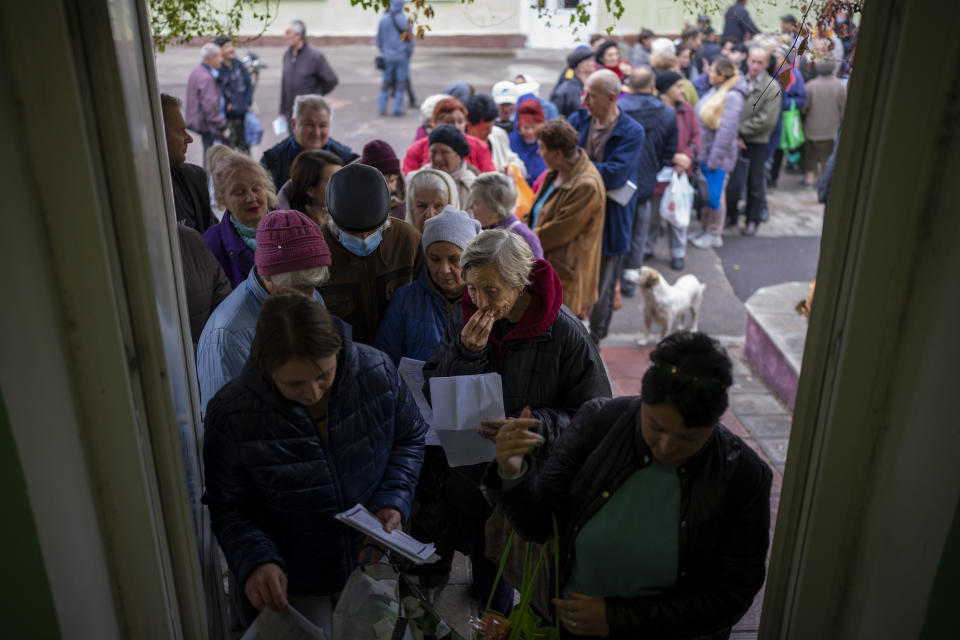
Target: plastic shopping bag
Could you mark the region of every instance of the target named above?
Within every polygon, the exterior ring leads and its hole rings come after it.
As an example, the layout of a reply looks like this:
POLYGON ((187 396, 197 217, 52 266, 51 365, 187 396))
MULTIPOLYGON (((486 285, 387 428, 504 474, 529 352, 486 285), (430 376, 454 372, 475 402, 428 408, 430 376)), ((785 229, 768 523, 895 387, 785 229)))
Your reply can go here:
POLYGON ((244 120, 244 135, 248 145, 253 146, 260 144, 263 136, 263 129, 257 117, 253 112, 248 110, 245 115, 244 120))
POLYGON ((789 151, 798 149, 804 144, 805 140, 800 113, 795 104, 795 100, 791 99, 791 106, 782 113, 782 131, 779 146, 780 150, 789 151))
POLYGON ((685 228, 689 226, 694 193, 686 174, 674 172, 670 182, 661 198, 660 209, 660 217, 676 228, 685 228))

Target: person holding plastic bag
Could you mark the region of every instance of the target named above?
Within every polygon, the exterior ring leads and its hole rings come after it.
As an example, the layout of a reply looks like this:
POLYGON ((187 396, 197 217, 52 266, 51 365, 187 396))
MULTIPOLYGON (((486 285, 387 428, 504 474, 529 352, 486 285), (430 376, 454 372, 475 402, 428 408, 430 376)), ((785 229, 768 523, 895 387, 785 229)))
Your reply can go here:
POLYGON ((697 160, 709 186, 709 202, 701 211, 701 232, 690 239, 691 244, 699 248, 719 247, 723 245, 722 234, 726 216, 726 202, 725 191, 730 174, 738 164, 738 137, 740 118, 748 91, 746 82, 728 58, 720 57, 711 65, 708 75, 711 88, 698 102, 695 109, 702 135, 702 145, 697 160))
POLYGON ((483 481, 488 495, 504 508, 509 520, 524 538, 542 543, 554 534, 554 516, 559 530, 559 596, 553 603, 565 638, 585 636, 618 639, 653 638, 716 640, 728 638, 732 626, 746 613, 764 581, 769 534, 771 470, 748 445, 718 422, 728 405, 728 389, 732 383, 732 364, 721 344, 702 333, 682 332, 666 337, 650 355, 652 364, 643 377, 641 395, 594 401, 584 405, 558 439, 546 461, 537 454, 543 442, 528 411, 505 423, 496 436, 496 463, 489 465, 483 481))
POLYGON ((250 355, 241 374, 218 391, 207 406, 204 426, 205 504, 209 507, 211 526, 244 599, 238 604, 247 623, 258 608, 284 609, 290 604, 329 633, 333 600, 359 562, 376 560, 372 541, 335 520, 334 515, 361 503, 378 517, 387 532, 401 527, 409 512, 423 457, 426 425, 410 393, 386 354, 348 338, 346 325, 329 314, 323 305, 301 294, 280 291, 263 302, 250 355))
MULTIPOLYGON (((663 232, 661 219, 667 221, 671 269, 682 270, 685 264, 686 239, 692 205, 692 186, 690 190, 690 203, 687 209, 686 221, 682 223, 675 217, 671 220, 660 215, 661 203, 675 176, 685 176, 689 187, 699 171, 695 160, 701 149, 700 127, 694 112, 694 108, 683 99, 684 79, 678 72, 666 71, 656 74, 656 86, 660 99, 675 110, 678 128, 677 150, 673 158, 673 166, 665 168, 659 175, 651 205, 651 219, 645 252, 648 256, 654 254, 656 245, 663 232)), ((671 188, 672 201, 677 200, 671 188)))

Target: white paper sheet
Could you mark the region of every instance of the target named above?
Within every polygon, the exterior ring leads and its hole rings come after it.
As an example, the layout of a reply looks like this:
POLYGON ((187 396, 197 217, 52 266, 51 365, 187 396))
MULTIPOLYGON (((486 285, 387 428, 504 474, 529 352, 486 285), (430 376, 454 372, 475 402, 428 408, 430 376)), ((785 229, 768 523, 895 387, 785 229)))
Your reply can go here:
POLYGON ((291 606, 283 611, 276 611, 268 607, 263 609, 241 638, 241 640, 327 640, 326 634, 320 628, 315 626, 305 617, 291 606))
POLYGON ((417 564, 422 564, 437 561, 439 557, 433 544, 420 542, 411 536, 399 530, 395 530, 389 533, 385 532, 381 521, 361 504, 357 504, 352 508, 335 515, 336 519, 358 530, 381 543, 389 549, 407 558, 417 564))
POLYGON ((425 437, 425 444, 429 446, 443 446, 433 426, 433 412, 423 393, 424 380, 422 370, 424 362, 408 358, 401 358, 397 368, 399 374, 407 385, 424 419, 429 426, 425 437))
POLYGON ((289 134, 289 130, 287 121, 284 116, 279 116, 272 121, 273 131, 276 136, 285 136, 289 134))
POLYGON ((430 387, 435 429, 444 448, 450 466, 458 466, 491 461, 494 457, 494 444, 476 433, 482 420, 505 418, 501 376, 495 372, 485 374, 435 378, 430 379, 430 387))

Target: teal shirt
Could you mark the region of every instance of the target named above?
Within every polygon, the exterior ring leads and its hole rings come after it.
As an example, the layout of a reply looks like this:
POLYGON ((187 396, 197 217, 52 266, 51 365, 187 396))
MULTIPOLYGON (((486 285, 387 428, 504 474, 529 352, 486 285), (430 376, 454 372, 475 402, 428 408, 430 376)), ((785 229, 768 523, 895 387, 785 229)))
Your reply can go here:
POLYGON ((678 539, 681 490, 676 467, 654 461, 650 465, 633 473, 583 527, 575 541, 576 555, 570 579, 565 589, 596 597, 632 597, 659 593, 675 584, 678 565, 678 539))
POLYGON ((538 221, 540 212, 544 204, 548 200, 554 189, 552 181, 551 183, 540 198, 536 201, 532 208, 529 218, 529 225, 531 229, 536 228, 538 221))

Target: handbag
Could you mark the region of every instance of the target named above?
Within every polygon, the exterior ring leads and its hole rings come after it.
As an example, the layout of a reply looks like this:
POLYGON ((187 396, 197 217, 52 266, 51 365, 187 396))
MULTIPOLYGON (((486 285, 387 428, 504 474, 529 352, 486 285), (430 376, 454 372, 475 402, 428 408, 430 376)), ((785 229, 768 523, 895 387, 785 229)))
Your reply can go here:
POLYGON ((708 170, 706 163, 701 163, 700 168, 703 176, 708 185, 709 196, 706 206, 714 210, 719 210, 720 206, 720 199, 722 195, 724 182, 726 173, 723 169, 708 170))
POLYGON ((782 113, 782 131, 779 144, 779 148, 784 151, 791 151, 799 148, 804 144, 805 140, 800 113, 795 104, 795 100, 791 99, 791 107, 782 113))
POLYGON ((708 183, 699 164, 694 163, 694 170, 691 177, 691 184, 694 192, 693 209, 698 211, 709 204, 710 198, 710 191, 708 183))
POLYGON ((386 67, 384 57, 382 56, 375 56, 375 65, 376 69, 381 70, 385 70, 386 67))

